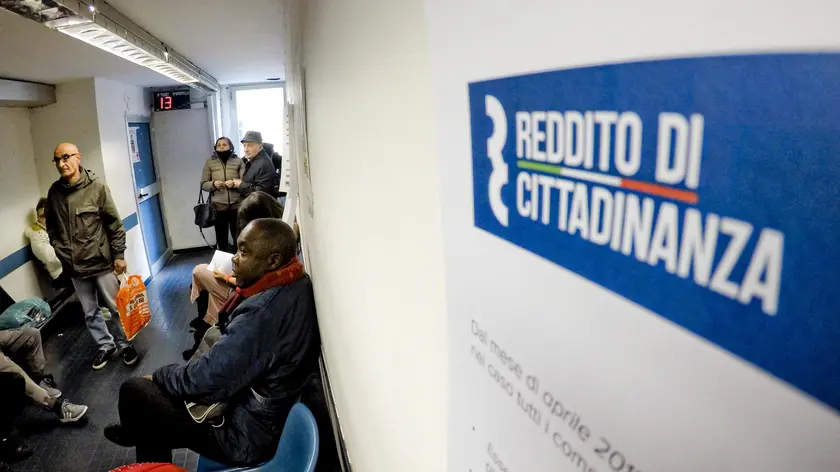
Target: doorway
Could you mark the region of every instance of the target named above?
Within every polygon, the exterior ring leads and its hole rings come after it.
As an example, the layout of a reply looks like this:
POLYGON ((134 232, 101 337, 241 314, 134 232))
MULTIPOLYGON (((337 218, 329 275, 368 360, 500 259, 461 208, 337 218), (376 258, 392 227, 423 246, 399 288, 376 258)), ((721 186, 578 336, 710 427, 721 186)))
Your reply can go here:
POLYGON ((236 132, 237 152, 240 156, 245 154, 239 139, 244 136, 245 132, 251 130, 261 132, 264 142, 274 144, 276 151, 282 153, 285 139, 284 120, 284 89, 282 84, 261 84, 255 85, 232 86, 231 90, 233 127, 236 132))
POLYGON ((132 163, 132 169, 139 220, 146 250, 147 258, 153 277, 159 272, 170 258, 172 253, 169 246, 161 209, 160 187, 154 161, 152 150, 150 125, 148 121, 129 121, 128 125, 130 158, 132 163))

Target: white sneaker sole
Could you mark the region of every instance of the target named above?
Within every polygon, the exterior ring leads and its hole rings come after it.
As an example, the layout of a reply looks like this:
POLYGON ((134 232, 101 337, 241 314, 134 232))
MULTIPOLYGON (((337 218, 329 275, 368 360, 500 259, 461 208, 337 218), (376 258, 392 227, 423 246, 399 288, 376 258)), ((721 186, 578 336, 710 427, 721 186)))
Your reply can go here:
POLYGON ((61 417, 60 420, 61 423, 70 423, 79 421, 86 413, 88 409, 88 407, 87 406, 83 406, 83 410, 81 414, 76 417, 72 418, 69 418, 61 417))
POLYGON ((106 366, 108 362, 109 361, 106 361, 101 364, 97 365, 93 365, 92 368, 95 370, 100 370, 106 366))
POLYGON ((139 356, 137 356, 132 361, 128 361, 124 359, 126 358, 123 359, 125 365, 129 366, 133 365, 137 363, 139 359, 139 356))

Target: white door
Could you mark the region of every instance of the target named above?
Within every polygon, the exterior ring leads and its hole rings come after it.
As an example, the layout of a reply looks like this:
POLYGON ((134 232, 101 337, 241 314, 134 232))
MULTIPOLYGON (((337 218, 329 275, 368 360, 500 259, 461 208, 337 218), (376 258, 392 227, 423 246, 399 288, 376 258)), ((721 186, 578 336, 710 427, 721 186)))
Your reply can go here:
MULTIPOLYGON (((198 228, 194 223, 194 214, 193 210, 199 195, 201 175, 204 164, 213 152, 214 141, 210 134, 208 112, 205 108, 197 109, 177 110, 153 113, 152 123, 164 197, 163 210, 173 250, 180 250, 207 246, 198 228)), ((203 231, 210 245, 215 243, 214 231, 210 228, 203 231)))

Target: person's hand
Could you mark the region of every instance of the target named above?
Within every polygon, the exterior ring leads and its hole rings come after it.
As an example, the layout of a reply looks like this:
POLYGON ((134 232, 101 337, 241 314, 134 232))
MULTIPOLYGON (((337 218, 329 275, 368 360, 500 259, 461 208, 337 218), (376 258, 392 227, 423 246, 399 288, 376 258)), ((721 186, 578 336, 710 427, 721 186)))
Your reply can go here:
POLYGON ((218 271, 214 271, 213 273, 216 279, 220 280, 225 281, 228 276, 228 275, 218 271))
POLYGON ((228 188, 233 188, 234 186, 234 180, 229 180, 225 182, 224 181, 224 185, 228 188))
POLYGON ((123 259, 116 259, 114 263, 114 272, 118 275, 120 275, 126 272, 127 268, 127 264, 125 260, 123 259))
POLYGON ((216 189, 221 189, 225 184, 225 182, 219 181, 215 181, 213 184, 216 189))
POLYGON ((236 179, 232 181, 234 182, 233 183, 235 188, 239 188, 242 182, 240 179, 236 179))

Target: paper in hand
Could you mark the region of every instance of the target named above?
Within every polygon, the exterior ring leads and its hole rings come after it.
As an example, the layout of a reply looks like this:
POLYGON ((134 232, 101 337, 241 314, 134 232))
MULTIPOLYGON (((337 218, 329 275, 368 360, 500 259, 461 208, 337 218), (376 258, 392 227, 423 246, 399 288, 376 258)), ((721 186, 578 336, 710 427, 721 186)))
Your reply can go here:
POLYGON ((207 267, 208 270, 212 272, 219 272, 228 275, 232 275, 233 273, 232 259, 234 255, 229 253, 217 250, 207 267))

